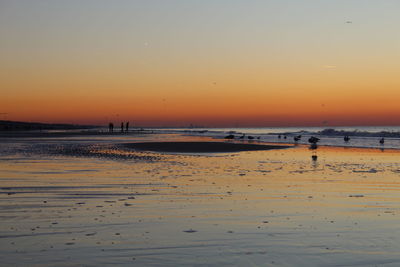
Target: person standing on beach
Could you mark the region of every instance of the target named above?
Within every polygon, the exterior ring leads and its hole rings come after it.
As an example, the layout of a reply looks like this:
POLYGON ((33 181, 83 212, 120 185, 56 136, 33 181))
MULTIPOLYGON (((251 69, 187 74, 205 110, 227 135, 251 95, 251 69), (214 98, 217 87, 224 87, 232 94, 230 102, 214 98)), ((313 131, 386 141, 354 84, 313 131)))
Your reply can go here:
POLYGON ((125 123, 121 122, 121 134, 124 130, 124 124, 125 123))
POLYGON ((130 131, 129 130, 129 122, 126 122, 125 126, 126 128, 126 132, 130 131))
POLYGON ((112 122, 110 122, 109 125, 109 132, 113 133, 111 132, 113 132, 113 128, 114 126, 112 122))

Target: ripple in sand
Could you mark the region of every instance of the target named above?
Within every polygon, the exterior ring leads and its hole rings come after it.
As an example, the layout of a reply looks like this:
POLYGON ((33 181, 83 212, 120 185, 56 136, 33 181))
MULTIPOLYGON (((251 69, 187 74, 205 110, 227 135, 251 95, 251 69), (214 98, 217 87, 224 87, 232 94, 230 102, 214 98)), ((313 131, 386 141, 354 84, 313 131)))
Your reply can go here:
POLYGON ((190 233, 194 233, 198 231, 196 230, 191 229, 183 231, 183 232, 190 233))

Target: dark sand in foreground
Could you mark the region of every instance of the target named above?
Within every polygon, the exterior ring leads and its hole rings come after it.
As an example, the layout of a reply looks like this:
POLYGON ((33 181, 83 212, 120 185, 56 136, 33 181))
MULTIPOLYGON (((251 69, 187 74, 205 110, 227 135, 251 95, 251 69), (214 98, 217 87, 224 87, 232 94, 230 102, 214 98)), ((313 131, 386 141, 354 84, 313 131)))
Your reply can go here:
POLYGON ((136 143, 124 144, 124 146, 135 149, 140 150, 163 152, 191 153, 218 153, 229 152, 252 151, 279 149, 288 148, 292 146, 278 145, 272 145, 250 144, 238 143, 216 142, 144 142, 142 143, 136 143))

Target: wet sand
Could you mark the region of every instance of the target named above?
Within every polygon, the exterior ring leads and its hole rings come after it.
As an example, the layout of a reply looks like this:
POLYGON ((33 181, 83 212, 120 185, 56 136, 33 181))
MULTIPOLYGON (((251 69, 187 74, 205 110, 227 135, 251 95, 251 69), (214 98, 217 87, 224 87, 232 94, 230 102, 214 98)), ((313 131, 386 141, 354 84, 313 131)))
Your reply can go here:
MULTIPOLYGON (((43 140, 1 143, 0 164, 0 266, 181 266, 250 266, 399 266, 400 233, 398 224, 400 212, 400 173, 399 152, 345 148, 321 147, 317 150, 318 161, 311 161, 312 152, 305 145, 289 149, 250 151, 220 154, 173 154, 137 151, 118 145, 133 142, 125 139, 101 143, 75 140, 45 142, 46 150, 42 150, 43 140)), ((194 141, 187 137, 159 137, 158 141, 194 141)), ((150 142, 153 137, 137 138, 134 142, 150 142)))

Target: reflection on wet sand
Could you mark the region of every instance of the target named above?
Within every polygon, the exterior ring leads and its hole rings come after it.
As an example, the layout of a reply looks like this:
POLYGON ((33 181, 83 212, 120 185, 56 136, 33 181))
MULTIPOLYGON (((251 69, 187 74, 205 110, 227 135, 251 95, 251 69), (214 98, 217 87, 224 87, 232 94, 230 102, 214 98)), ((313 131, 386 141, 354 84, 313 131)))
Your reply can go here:
POLYGON ((6 153, 0 157, 0 255, 3 265, 45 265, 51 266, 64 264, 92 266, 105 265, 223 265, 319 266, 324 265, 398 265, 400 261, 399 250, 398 220, 400 197, 398 151, 318 147, 318 161, 312 161, 307 145, 289 149, 201 155, 156 153, 127 150, 114 144, 91 145, 88 152, 71 157, 72 152, 62 153, 71 148, 58 143, 56 148, 51 144, 45 149, 41 146, 31 153, 6 153))

